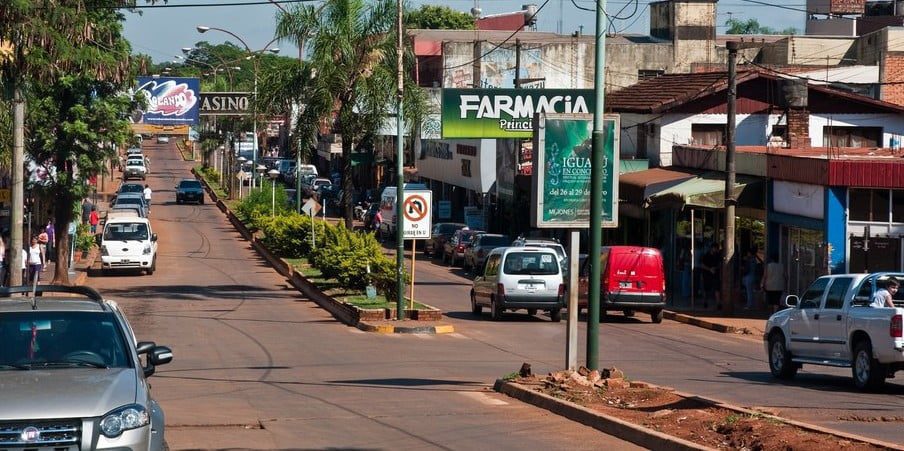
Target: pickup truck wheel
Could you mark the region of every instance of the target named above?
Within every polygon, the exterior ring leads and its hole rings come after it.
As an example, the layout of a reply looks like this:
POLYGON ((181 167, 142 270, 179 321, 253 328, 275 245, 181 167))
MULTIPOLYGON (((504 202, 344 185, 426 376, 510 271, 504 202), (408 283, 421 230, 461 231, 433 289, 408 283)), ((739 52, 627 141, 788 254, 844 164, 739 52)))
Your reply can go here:
POLYGON ((537 309, 533 308, 531 309, 527 309, 527 314, 530 316, 535 316, 537 313, 537 309))
POLYGON ((475 294, 473 290, 472 290, 470 294, 471 308, 472 314, 479 315, 482 313, 482 307, 477 303, 475 294))
POLYGON ((504 310, 498 303, 495 296, 491 300, 491 319, 494 321, 500 321, 502 318, 504 310))
POLYGON ((153 261, 152 259, 152 264, 146 271, 147 275, 153 275, 154 271, 155 273, 156 265, 156 259, 154 259, 153 261))
POLYGON ((792 357, 786 348, 783 335, 779 333, 773 333, 769 339, 769 362, 770 370, 773 376, 780 379, 791 379, 797 374, 798 366, 792 361, 792 357))
POLYGON ((550 317, 552 322, 556 323, 561 322, 562 317, 561 313, 561 309, 553 309, 551 310, 550 311, 550 317))
POLYGON ((652 322, 657 324, 662 322, 664 314, 662 310, 660 309, 656 309, 658 310, 655 310, 650 313, 652 322))
POLYGON ((854 351, 854 359, 852 363, 852 373, 855 385, 859 390, 874 390, 879 388, 884 384, 887 373, 885 368, 877 360, 873 358, 870 341, 862 340, 855 344, 854 351))

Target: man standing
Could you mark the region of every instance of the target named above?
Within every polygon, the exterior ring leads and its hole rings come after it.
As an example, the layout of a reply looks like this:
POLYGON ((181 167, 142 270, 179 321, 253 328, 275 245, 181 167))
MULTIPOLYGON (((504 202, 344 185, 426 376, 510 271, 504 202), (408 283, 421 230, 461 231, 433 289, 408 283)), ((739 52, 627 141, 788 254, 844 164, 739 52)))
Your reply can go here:
POLYGON ((49 219, 45 228, 45 232, 48 238, 47 247, 47 261, 56 261, 55 256, 55 228, 53 223, 53 219, 49 219))
POLYGON ((82 210, 82 223, 87 224, 89 223, 91 211, 94 210, 94 206, 86 197, 83 201, 81 206, 82 210))
POLYGON ((150 212, 150 208, 152 195, 152 191, 148 184, 145 184, 144 187, 143 193, 145 201, 146 204, 148 209, 148 213, 150 212))

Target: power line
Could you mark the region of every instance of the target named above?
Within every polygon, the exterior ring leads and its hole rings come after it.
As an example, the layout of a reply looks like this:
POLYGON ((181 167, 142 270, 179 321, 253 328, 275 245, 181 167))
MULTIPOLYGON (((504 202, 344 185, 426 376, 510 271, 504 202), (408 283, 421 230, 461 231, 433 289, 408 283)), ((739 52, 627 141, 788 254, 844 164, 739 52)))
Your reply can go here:
POLYGON ((252 1, 230 2, 206 3, 176 4, 171 4, 167 3, 163 4, 139 5, 130 6, 122 5, 92 5, 87 8, 96 10, 105 9, 159 9, 182 8, 211 7, 249 6, 276 4, 286 4, 309 3, 316 2, 320 0, 250 0, 252 1))

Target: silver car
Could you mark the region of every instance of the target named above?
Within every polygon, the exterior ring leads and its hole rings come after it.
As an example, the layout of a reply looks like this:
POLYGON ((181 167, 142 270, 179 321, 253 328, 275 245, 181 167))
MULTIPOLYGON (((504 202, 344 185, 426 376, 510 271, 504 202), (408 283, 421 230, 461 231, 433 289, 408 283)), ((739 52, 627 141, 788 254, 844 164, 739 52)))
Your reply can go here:
POLYGON ((94 290, 86 287, 37 286, 33 296, 32 287, 0 288, 0 429, 0 448, 47 450, 109 449, 126 450, 166 450, 164 435, 164 414, 157 402, 152 398, 147 378, 155 372, 155 367, 172 361, 172 350, 151 342, 137 342, 131 327, 116 303, 105 299, 94 290))

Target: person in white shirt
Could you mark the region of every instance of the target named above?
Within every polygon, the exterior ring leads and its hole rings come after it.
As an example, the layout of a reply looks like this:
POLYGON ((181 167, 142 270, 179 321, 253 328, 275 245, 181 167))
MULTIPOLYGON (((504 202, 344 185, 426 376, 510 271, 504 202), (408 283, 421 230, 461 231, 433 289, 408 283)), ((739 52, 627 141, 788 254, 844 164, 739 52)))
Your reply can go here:
POLYGON ((876 291, 872 298, 871 307, 878 308, 889 307, 894 309, 893 297, 899 288, 899 283, 895 278, 890 278, 885 283, 885 287, 876 291))
POLYGON ((39 244, 37 238, 32 237, 30 246, 27 253, 28 257, 28 267, 29 271, 27 281, 30 284, 39 279, 40 274, 43 265, 42 252, 39 244))
POLYGON ((150 212, 150 208, 152 195, 152 191, 148 184, 145 184, 143 192, 144 199, 148 209, 148 213, 150 212))

